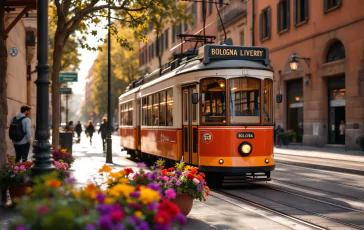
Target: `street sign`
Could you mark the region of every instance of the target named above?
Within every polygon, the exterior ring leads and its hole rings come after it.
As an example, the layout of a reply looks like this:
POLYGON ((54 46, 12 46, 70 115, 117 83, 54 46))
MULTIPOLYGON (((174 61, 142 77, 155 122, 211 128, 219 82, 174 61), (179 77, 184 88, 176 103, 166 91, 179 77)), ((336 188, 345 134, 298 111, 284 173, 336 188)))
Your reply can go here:
POLYGON ((72 89, 70 88, 60 88, 61 95, 62 94, 71 94, 72 93, 72 89))
POLYGON ((60 72, 60 82, 77 82, 78 78, 78 76, 77 72, 60 72))

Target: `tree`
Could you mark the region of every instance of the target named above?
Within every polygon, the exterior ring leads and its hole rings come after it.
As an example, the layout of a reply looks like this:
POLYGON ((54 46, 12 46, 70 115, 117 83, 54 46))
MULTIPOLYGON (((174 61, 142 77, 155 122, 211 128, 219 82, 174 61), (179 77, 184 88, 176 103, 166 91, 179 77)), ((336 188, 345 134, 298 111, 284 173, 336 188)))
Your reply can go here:
MULTIPOLYGON (((62 60, 62 55, 64 52, 65 46, 69 40, 70 36, 77 30, 83 35, 90 34, 97 36, 97 30, 89 31, 90 24, 101 25, 101 18, 107 18, 107 9, 116 10, 121 19, 129 28, 134 29, 145 26, 148 16, 153 15, 156 9, 164 0, 109 0, 108 4, 101 0, 54 0, 54 4, 52 6, 56 13, 54 19, 57 25, 55 35, 52 71, 51 75, 52 83, 52 112, 53 120, 52 145, 59 145, 59 134, 58 125, 60 120, 59 115, 60 106, 59 101, 60 94, 59 87, 59 74, 61 70, 62 60)), ((128 47, 129 45, 127 38, 120 36, 117 32, 117 30, 112 28, 112 35, 116 37, 118 42, 122 45, 128 47)), ((82 40, 81 47, 89 49, 96 50, 96 47, 90 47, 87 43, 86 36, 82 36, 82 40)), ((139 36, 143 41, 145 38, 141 32, 139 36)))
MULTIPOLYGON (((112 73, 111 77, 112 87, 111 95, 112 101, 112 111, 118 107, 118 97, 122 94, 129 83, 137 78, 138 70, 138 42, 134 32, 132 29, 123 27, 116 25, 119 33, 129 38, 129 50, 119 45, 112 45, 111 54, 112 73)), ((107 52, 102 52, 108 48, 106 43, 101 46, 102 50, 98 55, 92 68, 93 76, 93 87, 91 91, 91 99, 93 106, 93 111, 97 114, 103 115, 107 113, 107 103, 105 103, 105 99, 107 96, 107 84, 104 82, 107 81, 107 52)), ((111 42, 113 44, 117 44, 117 39, 114 37, 111 42)))
POLYGON ((160 37, 164 30, 166 26, 171 25, 174 27, 179 23, 185 21, 190 24, 193 20, 191 13, 187 9, 188 5, 185 3, 178 3, 174 0, 166 0, 161 2, 161 3, 156 9, 156 13, 150 16, 149 21, 154 29, 157 41, 156 44, 156 48, 158 57, 159 67, 160 68, 162 67, 162 63, 163 49, 161 49, 161 42, 160 37))

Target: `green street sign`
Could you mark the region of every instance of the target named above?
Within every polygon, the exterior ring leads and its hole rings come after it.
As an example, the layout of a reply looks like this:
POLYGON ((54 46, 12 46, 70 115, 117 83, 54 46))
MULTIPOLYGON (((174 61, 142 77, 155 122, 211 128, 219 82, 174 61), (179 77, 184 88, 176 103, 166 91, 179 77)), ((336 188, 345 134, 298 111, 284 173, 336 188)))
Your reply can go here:
POLYGON ((72 94, 72 89, 70 88, 60 88, 60 93, 63 94, 72 94))
POLYGON ((76 72, 60 72, 60 81, 61 83, 66 82, 77 82, 78 80, 78 73, 76 72))

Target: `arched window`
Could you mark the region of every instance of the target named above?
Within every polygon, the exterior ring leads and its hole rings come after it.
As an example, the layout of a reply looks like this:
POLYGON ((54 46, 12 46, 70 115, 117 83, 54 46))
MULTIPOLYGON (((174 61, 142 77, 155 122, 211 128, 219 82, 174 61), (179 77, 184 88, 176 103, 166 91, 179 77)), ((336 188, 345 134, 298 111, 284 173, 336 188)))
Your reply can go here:
POLYGON ((331 62, 345 59, 345 49, 343 45, 340 41, 335 41, 329 48, 327 53, 326 62, 331 62))

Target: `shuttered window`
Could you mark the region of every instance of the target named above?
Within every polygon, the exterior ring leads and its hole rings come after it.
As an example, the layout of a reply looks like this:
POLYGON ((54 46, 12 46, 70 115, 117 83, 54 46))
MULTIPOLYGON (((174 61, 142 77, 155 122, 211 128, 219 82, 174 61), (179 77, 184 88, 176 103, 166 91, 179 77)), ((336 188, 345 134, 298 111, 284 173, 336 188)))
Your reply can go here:
POLYGON ((298 25, 307 21, 309 17, 309 0, 294 0, 294 19, 295 25, 298 25))
POLYGON ((339 8, 341 5, 342 4, 342 0, 323 0, 324 4, 324 13, 325 13, 332 10, 333 9, 339 8))
POLYGON ((176 42, 175 41, 176 35, 176 28, 174 25, 172 28, 172 43, 176 42))
POLYGON ((290 23, 290 0, 281 0, 277 5, 277 27, 278 33, 289 29, 290 23))
POLYGON ((260 32, 260 41, 268 39, 271 37, 271 8, 269 7, 263 10, 259 16, 260 28, 259 26, 260 32))
POLYGON ((168 49, 169 47, 169 29, 166 29, 165 34, 165 49, 168 49))

